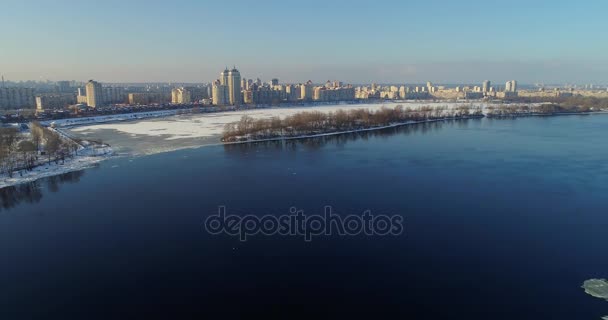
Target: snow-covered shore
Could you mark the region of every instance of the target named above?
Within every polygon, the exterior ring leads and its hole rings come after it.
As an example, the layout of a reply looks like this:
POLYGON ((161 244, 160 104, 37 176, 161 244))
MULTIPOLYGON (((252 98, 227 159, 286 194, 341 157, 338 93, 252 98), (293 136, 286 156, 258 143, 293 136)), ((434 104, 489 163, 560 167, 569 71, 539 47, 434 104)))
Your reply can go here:
POLYGON ((62 165, 61 161, 57 164, 53 161, 39 165, 30 171, 24 170, 14 172, 12 178, 4 174, 0 176, 0 188, 3 188, 29 182, 48 177, 89 168, 104 160, 108 159, 111 155, 111 149, 97 150, 98 154, 89 153, 89 155, 76 156, 73 158, 67 158, 62 165))
POLYGON ((113 122, 132 121, 152 118, 172 116, 178 114, 180 111, 183 112, 183 110, 164 110, 162 111, 158 111, 144 112, 121 114, 101 116, 61 119, 41 122, 41 124, 47 126, 53 123, 55 127, 67 127, 85 125, 89 125, 99 123, 113 122))
POLYGON ((245 115, 257 119, 267 119, 275 117, 284 118, 305 111, 317 111, 327 113, 339 110, 360 109, 378 110, 383 107, 393 108, 400 104, 405 108, 416 109, 427 106, 451 109, 464 105, 485 108, 488 103, 436 103, 403 102, 399 103, 371 104, 350 104, 303 107, 291 107, 256 109, 212 113, 192 114, 169 117, 147 121, 139 121, 132 123, 115 123, 95 124, 77 127, 69 130, 72 132, 88 136, 94 136, 97 130, 112 130, 133 136, 154 136, 168 141, 172 140, 200 138, 221 136, 226 124, 237 122, 245 115))
POLYGON ((50 130, 58 134, 63 140, 70 140, 77 144, 78 148, 71 156, 63 157, 61 161, 56 155, 50 162, 44 155, 39 155, 37 160, 33 162, 33 167, 31 170, 21 169, 14 170, 11 176, 6 173, 0 174, 0 189, 2 188, 29 182, 43 178, 62 174, 87 168, 92 166, 110 157, 113 153, 112 147, 105 145, 101 145, 87 141, 75 141, 61 129, 51 129, 50 130))
MULTIPOLYGON (((182 110, 171 110, 85 118, 56 120, 55 126, 60 134, 65 137, 72 137, 97 139, 100 135, 104 135, 101 140, 112 145, 114 150, 122 145, 128 145, 125 155, 147 155, 209 145, 223 144, 220 139, 226 124, 237 122, 245 115, 255 119, 284 118, 304 111, 335 112, 339 110, 366 109, 374 111, 384 107, 393 108, 399 105, 414 110, 424 107, 442 108, 448 110, 464 106, 479 108, 485 115, 491 106, 504 106, 506 105, 482 102, 391 102, 382 104, 341 104, 250 109, 246 110, 196 113, 186 112, 182 110)), ((67 160, 64 165, 42 165, 29 172, 15 173, 12 178, 0 176, 0 188, 90 167, 110 157, 111 151, 100 155, 81 154, 73 159, 67 160)), ((392 124, 388 126, 370 128, 340 132, 332 132, 305 136, 272 138, 263 140, 254 140, 232 143, 244 143, 275 140, 290 140, 384 129, 423 122, 440 121, 445 119, 432 120, 392 124)))

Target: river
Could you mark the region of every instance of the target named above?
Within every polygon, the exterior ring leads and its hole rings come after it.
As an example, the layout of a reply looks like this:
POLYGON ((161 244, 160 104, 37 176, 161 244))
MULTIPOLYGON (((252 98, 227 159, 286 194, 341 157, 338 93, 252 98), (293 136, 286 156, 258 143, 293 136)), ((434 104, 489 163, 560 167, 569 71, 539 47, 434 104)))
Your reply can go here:
POLYGON ((0 319, 69 318, 99 318, 154 315, 167 310, 201 316, 267 314, 328 316, 401 314, 402 318, 433 319, 597 319, 608 313, 608 303, 585 294, 580 287, 586 279, 608 277, 608 150, 607 145, 608 115, 537 117, 504 120, 482 119, 428 123, 370 132, 288 141, 205 147, 137 157, 122 157, 102 162, 97 167, 1 190, 2 207, 0 211, 0 319), (283 215, 292 207, 320 215, 325 205, 342 215, 364 213, 399 215, 404 218, 404 233, 397 236, 319 236, 308 242, 297 236, 253 236, 244 242, 233 236, 208 234, 202 227, 207 216, 215 214, 219 205, 232 214, 283 215))

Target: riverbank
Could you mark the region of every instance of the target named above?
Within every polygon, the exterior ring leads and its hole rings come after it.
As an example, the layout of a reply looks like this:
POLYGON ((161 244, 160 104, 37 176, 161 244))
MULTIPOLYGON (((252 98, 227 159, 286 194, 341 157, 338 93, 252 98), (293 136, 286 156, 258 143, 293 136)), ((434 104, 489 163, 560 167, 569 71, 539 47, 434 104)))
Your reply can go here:
POLYGON ((46 162, 37 166, 30 170, 21 170, 14 172, 12 178, 4 174, 0 176, 0 189, 25 183, 48 177, 85 169, 90 168, 111 157, 111 149, 104 154, 76 156, 70 159, 66 159, 62 162, 51 161, 50 163, 46 162))
POLYGON ((93 166, 111 156, 114 152, 109 145, 96 142, 73 138, 60 129, 48 128, 37 125, 32 125, 29 132, 17 134, 16 142, 11 143, 16 146, 8 147, 9 152, 3 159, 3 169, 0 173, 0 189, 3 188, 33 181, 43 178, 80 170, 93 166), (22 145, 29 145, 30 149, 25 149, 22 145), (34 143, 32 139, 37 142, 38 146, 34 143))
POLYGON ((304 139, 339 135, 365 132, 381 130, 411 125, 435 122, 439 122, 459 120, 480 119, 485 117, 481 115, 479 116, 455 117, 449 118, 431 119, 427 120, 413 121, 398 123, 382 126, 350 130, 319 133, 306 135, 288 136, 275 137, 263 139, 245 140, 225 142, 221 143, 226 145, 235 144, 251 143, 262 142, 304 139))
MULTIPOLYGON (((295 140, 381 130, 410 125, 425 123, 488 117, 492 119, 509 118, 513 117, 495 117, 486 114, 474 116, 448 117, 439 119, 430 119, 398 122, 379 126, 327 132, 318 132, 311 134, 301 134, 294 136, 284 136, 270 137, 263 139, 249 139, 242 141, 222 142, 220 138, 222 129, 226 123, 234 122, 244 115, 254 115, 260 119, 271 119, 275 117, 286 117, 306 108, 290 109, 279 108, 252 111, 232 112, 180 116, 177 120, 161 119, 155 119, 138 123, 120 123, 113 125, 103 125, 104 131, 93 130, 100 125, 90 126, 79 126, 76 137, 70 127, 57 127, 57 132, 72 139, 85 139, 85 136, 93 140, 102 132, 114 132, 118 136, 118 130, 125 130, 125 134, 121 134, 121 143, 103 139, 104 143, 110 142, 115 152, 97 156, 85 155, 78 156, 73 159, 65 159, 65 165, 54 164, 48 165, 44 164, 29 172, 15 173, 12 178, 5 176, 0 176, 0 188, 19 184, 51 176, 84 169, 96 165, 100 162, 115 156, 143 156, 186 149, 193 149, 208 146, 248 143, 282 140, 295 140), (145 152, 122 152, 120 143, 139 145, 144 144, 150 146, 145 152), (163 126, 168 126, 166 131, 163 126)), ((573 115, 593 115, 607 112, 575 113, 567 113, 541 114, 524 114, 512 115, 515 117, 573 115)), ((316 109, 334 113, 340 109, 354 109, 362 105, 337 105, 316 109)), ((446 106, 438 103, 435 108, 453 109, 462 105, 446 106)), ((382 105, 367 105, 369 109, 381 110, 382 105)), ((412 104, 404 106, 415 106, 412 104)))

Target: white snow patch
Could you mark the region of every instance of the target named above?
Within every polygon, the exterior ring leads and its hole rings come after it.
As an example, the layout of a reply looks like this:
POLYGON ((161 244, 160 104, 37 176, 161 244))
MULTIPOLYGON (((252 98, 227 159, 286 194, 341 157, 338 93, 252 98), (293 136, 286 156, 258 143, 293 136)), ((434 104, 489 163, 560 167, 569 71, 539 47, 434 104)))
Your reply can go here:
POLYGON ((0 175, 0 188, 2 188, 15 185, 34 181, 43 178, 80 170, 88 168, 106 159, 109 154, 106 156, 77 156, 72 159, 66 159, 64 164, 56 164, 53 162, 35 167, 32 171, 27 171, 23 170, 23 176, 18 172, 14 172, 12 179, 6 175, 0 175))
POLYGON ((239 121, 245 114, 255 119, 262 119, 276 117, 284 118, 305 111, 317 111, 327 113, 342 110, 362 109, 377 110, 383 107, 393 108, 400 104, 405 108, 418 109, 424 106, 454 108, 465 105, 470 105, 477 107, 485 108, 488 103, 474 103, 466 102, 458 103, 452 102, 448 103, 444 102, 435 103, 427 102, 393 102, 382 104, 347 104, 323 106, 271 108, 225 112, 171 116, 161 120, 141 121, 129 123, 109 123, 84 126, 70 129, 72 131, 89 135, 98 130, 114 130, 131 135, 140 135, 162 137, 166 140, 188 139, 219 136, 223 133, 224 125, 239 121))

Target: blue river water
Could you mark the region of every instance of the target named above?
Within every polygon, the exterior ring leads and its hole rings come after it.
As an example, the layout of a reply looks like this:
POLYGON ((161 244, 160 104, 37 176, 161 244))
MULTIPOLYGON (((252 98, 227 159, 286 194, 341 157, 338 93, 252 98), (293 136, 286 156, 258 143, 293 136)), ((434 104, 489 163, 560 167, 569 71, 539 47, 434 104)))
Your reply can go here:
POLYGON ((608 314, 608 302, 588 296, 581 287, 583 280, 608 277, 608 115, 521 118, 505 120, 480 119, 424 124, 365 133, 293 141, 205 147, 134 158, 118 158, 101 163, 98 167, 0 190, 0 319, 146 317, 168 311, 193 317, 267 315, 328 317, 397 315, 410 319, 597 319, 608 314), (400 215, 404 218, 404 233, 397 236, 318 236, 308 243, 298 236, 252 236, 245 242, 228 235, 209 235, 201 225, 223 205, 230 214, 283 215, 293 206, 310 214, 321 214, 328 204, 340 215, 364 213, 400 215))

